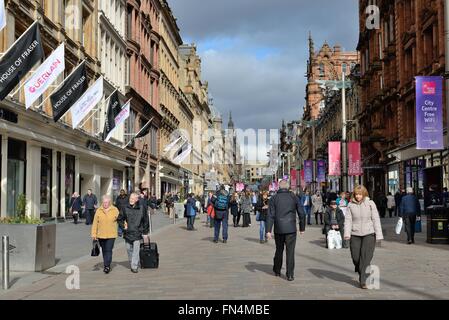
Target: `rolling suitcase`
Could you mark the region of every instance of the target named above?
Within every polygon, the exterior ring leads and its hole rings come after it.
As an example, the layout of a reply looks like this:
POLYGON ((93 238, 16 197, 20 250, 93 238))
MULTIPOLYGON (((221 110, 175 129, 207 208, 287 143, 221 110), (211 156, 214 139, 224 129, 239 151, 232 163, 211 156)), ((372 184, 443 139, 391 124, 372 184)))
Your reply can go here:
POLYGON ((159 257, 158 248, 156 243, 145 240, 141 245, 140 252, 140 264, 142 269, 158 268, 159 264, 159 257))

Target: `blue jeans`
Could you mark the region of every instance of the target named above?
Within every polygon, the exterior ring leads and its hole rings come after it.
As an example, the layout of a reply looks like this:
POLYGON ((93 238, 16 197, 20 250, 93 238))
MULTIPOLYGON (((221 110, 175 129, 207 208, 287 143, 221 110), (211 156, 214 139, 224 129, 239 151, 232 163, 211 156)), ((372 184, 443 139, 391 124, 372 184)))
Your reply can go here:
POLYGON ((99 243, 102 249, 103 260, 104 262, 104 267, 110 267, 112 262, 112 256, 115 239, 113 238, 111 239, 98 239, 99 241, 99 243))
POLYGON ((261 241, 265 240, 266 235, 265 231, 266 227, 266 222, 264 221, 260 221, 260 239, 261 241))
POLYGON ((219 220, 215 219, 215 223, 214 238, 215 241, 219 241, 218 240, 220 232, 221 225, 223 225, 223 230, 222 234, 223 236, 223 240, 227 240, 228 238, 228 217, 226 214, 225 217, 224 216, 223 220, 219 220))
POLYGON ((187 217, 187 230, 193 230, 194 228, 194 224, 196 217, 197 216, 191 216, 187 217))
POLYGON ((305 214, 307 217, 307 224, 309 224, 310 226, 311 222, 311 207, 309 206, 305 206, 304 208, 305 214))

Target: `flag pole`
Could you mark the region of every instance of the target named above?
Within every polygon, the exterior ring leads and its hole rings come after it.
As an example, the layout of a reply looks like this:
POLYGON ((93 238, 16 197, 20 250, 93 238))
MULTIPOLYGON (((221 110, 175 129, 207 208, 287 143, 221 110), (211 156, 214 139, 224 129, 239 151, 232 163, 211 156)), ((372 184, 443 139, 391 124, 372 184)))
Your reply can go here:
MULTIPOLYGON (((28 79, 26 81, 25 79, 14 92, 8 95, 12 100, 16 94, 21 90, 26 83, 27 83, 28 79)), ((30 70, 30 74, 33 74, 37 71, 35 70, 31 71, 30 70)))
POLYGON ((1 54, 2 56, 2 57, 8 53, 16 44, 19 40, 21 40, 26 33, 37 23, 38 23, 41 18, 39 16, 38 19, 31 24, 19 37, 8 49, 8 50, 1 54))
POLYGON ((121 149, 126 149, 132 142, 133 141, 134 141, 136 136, 140 134, 145 128, 147 125, 153 121, 154 117, 152 117, 139 131, 139 132, 135 134, 133 138, 129 139, 131 140, 121 149))
POLYGON ((36 106, 36 108, 40 108, 51 96, 54 93, 65 83, 65 80, 71 76, 87 59, 85 59, 66 77, 65 77, 63 81, 57 85, 57 86, 40 104, 36 106))

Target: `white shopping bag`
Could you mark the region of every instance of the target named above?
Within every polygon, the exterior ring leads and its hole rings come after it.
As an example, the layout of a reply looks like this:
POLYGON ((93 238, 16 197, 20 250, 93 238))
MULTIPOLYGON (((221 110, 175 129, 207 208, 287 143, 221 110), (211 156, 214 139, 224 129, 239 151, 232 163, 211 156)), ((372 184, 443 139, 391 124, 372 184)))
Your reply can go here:
POLYGON ((399 234, 400 236, 401 232, 403 225, 403 219, 401 218, 400 217, 395 228, 395 231, 398 236, 399 234))
POLYGON ((342 247, 342 239, 341 235, 339 231, 331 230, 328 233, 327 241, 328 243, 328 249, 332 250, 333 249, 341 249, 342 247))

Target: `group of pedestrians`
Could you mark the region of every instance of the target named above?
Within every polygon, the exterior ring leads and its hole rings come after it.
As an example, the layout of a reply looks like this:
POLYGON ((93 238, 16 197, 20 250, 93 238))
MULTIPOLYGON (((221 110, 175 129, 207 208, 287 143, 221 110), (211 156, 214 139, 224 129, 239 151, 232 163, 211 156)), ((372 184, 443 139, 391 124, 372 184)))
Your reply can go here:
MULTIPOLYGON (((102 252, 104 268, 103 271, 107 274, 111 272, 113 250, 116 239, 120 236, 124 238, 131 270, 134 274, 138 272, 140 261, 139 253, 142 240, 148 236, 150 228, 149 217, 150 214, 149 209, 153 210, 155 207, 155 201, 152 197, 148 198, 146 192, 136 192, 132 193, 128 196, 122 189, 114 204, 113 204, 110 195, 103 195, 101 205, 97 206, 96 201, 93 202, 96 209, 92 214, 92 222, 87 224, 92 224, 91 231, 91 236, 94 242, 98 242, 102 252)), ((89 192, 90 199, 97 198, 89 192)))

